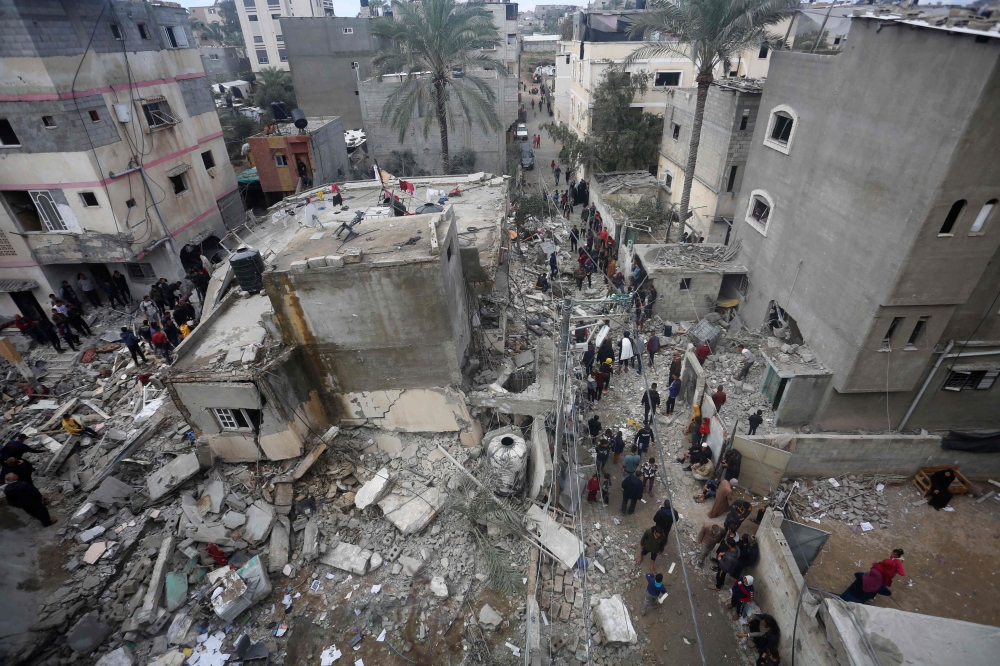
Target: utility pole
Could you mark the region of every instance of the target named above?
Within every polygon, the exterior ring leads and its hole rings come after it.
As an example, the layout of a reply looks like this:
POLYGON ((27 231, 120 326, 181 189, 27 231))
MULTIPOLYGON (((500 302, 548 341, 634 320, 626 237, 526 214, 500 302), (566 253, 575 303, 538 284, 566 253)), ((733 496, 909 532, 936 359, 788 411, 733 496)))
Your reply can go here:
MULTIPOLYGON (((553 468, 558 465, 560 445, 562 441, 565 428, 565 407, 567 386, 569 382, 569 355, 570 327, 572 308, 571 298, 564 295, 562 307, 562 318, 560 326, 560 337, 558 353, 559 363, 558 377, 560 377, 559 391, 556 406, 555 445, 553 459, 553 468)), ((557 488, 553 489, 558 495, 557 488)))

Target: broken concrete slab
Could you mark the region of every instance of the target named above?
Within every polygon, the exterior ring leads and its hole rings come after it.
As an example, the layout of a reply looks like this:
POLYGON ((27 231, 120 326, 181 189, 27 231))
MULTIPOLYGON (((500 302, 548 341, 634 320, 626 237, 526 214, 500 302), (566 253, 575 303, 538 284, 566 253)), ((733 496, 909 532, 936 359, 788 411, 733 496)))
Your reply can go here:
POLYGON ((241 568, 236 571, 247 585, 248 591, 251 595, 251 603, 257 603, 268 597, 271 593, 273 589, 269 577, 264 568, 259 555, 255 555, 241 568))
POLYGON ((490 605, 486 604, 480 610, 478 622, 480 626, 488 630, 495 630, 500 627, 503 621, 503 616, 493 609, 490 605))
POLYGON ((624 643, 633 644, 638 643, 638 638, 633 626, 627 609, 621 596, 617 594, 609 598, 603 598, 599 600, 592 613, 592 618, 594 622, 603 632, 605 644, 620 644, 624 643))
POLYGON ((582 541, 575 535, 556 521, 536 505, 531 505, 526 514, 527 521, 526 526, 536 537, 544 548, 558 560, 566 569, 573 569, 580 558, 584 553, 585 547, 582 541))
POLYGON ((182 643, 185 639, 193 624, 194 619, 190 614, 189 609, 175 615, 165 634, 169 645, 177 645, 182 643))
POLYGON ((179 456, 169 463, 155 472, 147 478, 147 486, 150 498, 154 502, 198 473, 202 468, 198 456, 193 452, 179 456))
POLYGON ((218 522, 206 522, 195 526, 189 525, 185 534, 186 537, 195 541, 203 543, 214 543, 223 547, 230 547, 234 545, 234 541, 228 535, 228 531, 222 523, 218 522))
POLYGON ((98 509, 97 505, 93 502, 87 501, 77 509, 77 510, 69 520, 70 524, 76 526, 80 525, 92 516, 95 515, 98 509))
POLYGON ((315 517, 310 517, 307 522, 303 532, 303 544, 301 553, 306 562, 313 562, 319 555, 319 527, 315 517))
POLYGON ((302 459, 295 468, 291 476, 296 480, 300 479, 312 466, 316 461, 327 449, 327 443, 321 443, 306 455, 302 459))
POLYGON ((156 660, 149 662, 148 666, 182 666, 186 658, 183 652, 176 651, 172 651, 157 658, 156 660))
POLYGON ((173 555, 175 544, 174 536, 168 536, 162 541, 156 562, 155 562, 149 582, 149 586, 141 608, 137 616, 137 620, 141 625, 152 621, 156 616, 156 612, 169 565, 173 555))
POLYGON ((246 523, 243 529, 243 537, 249 544, 257 544, 264 540, 270 532, 275 519, 274 507, 263 500, 257 500, 247 509, 246 523))
POLYGON ((78 398, 74 397, 69 400, 56 410, 48 420, 38 427, 38 431, 41 432, 52 430, 56 425, 60 424, 63 416, 72 413, 78 403, 78 398))
POLYGON ((395 458, 399 456, 403 448, 400 438, 390 433, 380 431, 373 437, 378 448, 388 454, 391 458, 395 458))
POLYGON ((291 530, 288 520, 285 516, 278 516, 272 528, 269 545, 268 571, 271 572, 281 571, 289 561, 289 542, 291 530))
POLYGON ((75 539, 78 543, 85 544, 104 533, 107 529, 101 525, 98 525, 78 533, 75 537, 75 539))
POLYGON ((102 643, 112 632, 112 628, 100 621, 98 611, 92 611, 81 618, 69 631, 66 635, 66 642, 75 653, 89 653, 102 643))
POLYGON ((88 564, 95 564, 107 549, 107 542, 98 542, 91 545, 83 556, 83 560, 88 564))
POLYGON ((372 551, 363 549, 359 546, 340 541, 334 549, 321 558, 320 562, 329 566, 356 574, 363 575, 367 573, 372 551))
POLYGON ((274 500, 274 509, 276 513, 284 515, 289 515, 294 499, 294 490, 292 481, 283 481, 275 480, 273 496, 274 500))
POLYGON ((175 611, 183 605, 187 598, 188 584, 188 577, 186 573, 180 572, 172 572, 166 575, 165 584, 166 609, 171 612, 175 611))
POLYGON ((252 597, 244 580, 233 569, 227 569, 222 574, 211 595, 213 609, 219 617, 227 622, 232 622, 252 605, 252 597), (221 585, 222 592, 214 591, 221 585))
POLYGON ((358 509, 363 510, 369 506, 379 502, 389 494, 393 487, 396 479, 395 475, 387 467, 383 467, 376 473, 374 477, 365 483, 357 492, 355 496, 355 505, 358 509))
POLYGON ((100 486, 90 493, 87 500, 105 509, 110 509, 117 505, 127 505, 131 496, 136 491, 132 486, 110 475, 102 482, 100 486))
POLYGON ((222 524, 228 529, 232 530, 242 526, 247 522, 246 514, 231 510, 226 512, 222 517, 222 524))
POLYGON ((340 428, 337 426, 331 426, 321 437, 322 442, 329 444, 333 441, 340 432, 340 428))
POLYGON ((210 498, 210 503, 209 512, 215 514, 220 512, 225 493, 225 483, 220 479, 211 479, 205 484, 204 495, 210 498))
POLYGON ((442 598, 447 598, 449 594, 447 585, 443 576, 434 576, 431 580, 429 586, 430 591, 437 597, 442 598))
POLYGON ((95 666, 133 666, 134 662, 134 654, 127 648, 123 646, 105 654, 96 662, 95 666))
POLYGON ((415 483, 411 491, 404 493, 398 488, 378 503, 386 518, 404 535, 419 533, 436 517, 448 497, 436 487, 428 487, 415 483))
POLYGON ((406 556, 400 556, 398 559, 398 563, 401 567, 402 573, 407 576, 414 576, 423 567, 424 561, 406 556))

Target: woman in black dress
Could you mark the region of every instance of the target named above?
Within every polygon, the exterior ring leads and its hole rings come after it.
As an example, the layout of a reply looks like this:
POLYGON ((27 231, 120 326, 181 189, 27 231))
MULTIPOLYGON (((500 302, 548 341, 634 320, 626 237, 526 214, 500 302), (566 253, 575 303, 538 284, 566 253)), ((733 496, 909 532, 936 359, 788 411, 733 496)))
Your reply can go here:
POLYGON ((935 472, 930 478, 930 489, 926 495, 929 504, 937 510, 940 510, 948 505, 953 495, 949 489, 950 486, 955 477, 953 470, 949 468, 935 472))

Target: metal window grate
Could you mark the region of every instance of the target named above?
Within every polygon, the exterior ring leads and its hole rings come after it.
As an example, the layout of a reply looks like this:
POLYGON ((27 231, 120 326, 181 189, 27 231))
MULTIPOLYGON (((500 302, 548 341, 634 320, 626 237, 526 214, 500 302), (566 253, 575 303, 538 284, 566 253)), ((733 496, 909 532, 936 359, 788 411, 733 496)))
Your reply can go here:
POLYGON ((10 242, 8 237, 5 231, 0 230, 0 256, 16 256, 17 252, 10 242))

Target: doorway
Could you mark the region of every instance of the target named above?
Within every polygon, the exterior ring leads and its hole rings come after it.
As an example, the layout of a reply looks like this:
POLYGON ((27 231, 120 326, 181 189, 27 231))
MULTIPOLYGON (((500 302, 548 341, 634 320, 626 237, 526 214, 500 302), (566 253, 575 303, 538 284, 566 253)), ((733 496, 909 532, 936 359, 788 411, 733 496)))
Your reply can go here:
POLYGON ((20 311, 21 315, 33 320, 39 320, 44 314, 39 303, 37 301, 32 292, 28 291, 9 292, 10 296, 20 311))
POLYGON ((105 281, 112 281, 112 275, 105 264, 88 263, 85 264, 86 270, 90 272, 95 279, 96 285, 100 291, 100 286, 104 284, 105 281))

